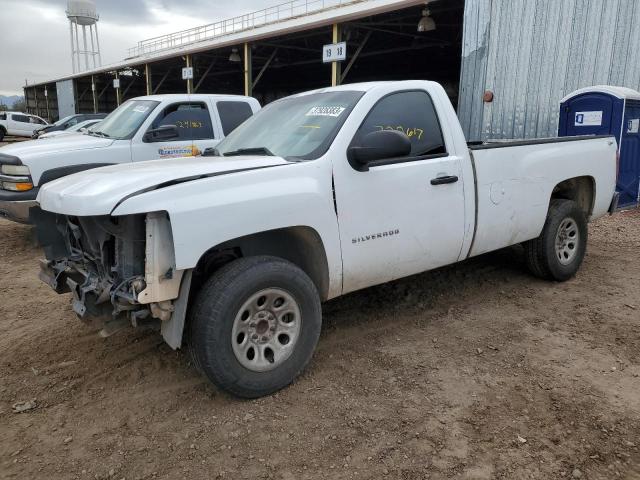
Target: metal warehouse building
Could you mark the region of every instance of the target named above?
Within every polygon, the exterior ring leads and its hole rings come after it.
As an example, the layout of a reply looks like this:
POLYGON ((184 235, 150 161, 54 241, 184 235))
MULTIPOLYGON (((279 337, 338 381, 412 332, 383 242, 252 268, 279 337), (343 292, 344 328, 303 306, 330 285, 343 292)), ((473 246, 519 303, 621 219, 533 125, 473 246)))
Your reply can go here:
POLYGON ((577 88, 598 84, 610 84, 640 89, 640 62, 636 53, 640 40, 640 3, 636 0, 433 0, 428 2, 411 0, 296 0, 250 14, 139 42, 121 63, 24 88, 28 111, 54 120, 67 114, 110 111, 127 99, 145 94, 189 92, 249 94, 266 103, 289 94, 323 86, 374 80, 428 79, 442 82, 454 104, 469 139, 532 138, 557 134, 559 99, 577 88), (322 63, 323 45, 345 41, 348 53, 343 63, 322 63), (182 67, 193 67, 194 79, 182 80, 182 67), (429 22, 421 33, 417 28, 420 23, 429 22))

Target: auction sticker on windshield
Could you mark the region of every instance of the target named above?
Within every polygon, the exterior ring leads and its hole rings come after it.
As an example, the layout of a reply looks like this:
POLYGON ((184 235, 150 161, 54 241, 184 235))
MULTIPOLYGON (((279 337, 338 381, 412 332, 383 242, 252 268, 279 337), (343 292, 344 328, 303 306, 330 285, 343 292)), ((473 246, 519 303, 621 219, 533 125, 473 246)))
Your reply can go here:
POLYGON ((317 106, 312 108, 307 112, 306 116, 321 116, 336 117, 340 116, 343 111, 347 108, 339 106, 317 106))

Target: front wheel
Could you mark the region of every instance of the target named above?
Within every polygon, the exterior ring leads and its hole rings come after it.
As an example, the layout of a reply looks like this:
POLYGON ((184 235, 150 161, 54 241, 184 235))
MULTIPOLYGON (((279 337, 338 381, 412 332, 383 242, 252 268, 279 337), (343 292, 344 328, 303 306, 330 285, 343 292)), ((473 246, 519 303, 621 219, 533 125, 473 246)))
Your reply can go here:
POLYGON ((547 280, 565 281, 573 277, 579 269, 585 256, 588 234, 587 220, 584 213, 574 201, 561 199, 552 199, 545 224, 539 237, 524 243, 527 265, 534 275, 547 280))
POLYGON ((254 398, 272 393, 290 384, 304 369, 313 355, 321 330, 321 309, 319 295, 311 279, 296 265, 275 257, 261 256, 238 259, 226 265, 212 275, 199 292, 190 317, 189 343, 194 362, 202 373, 217 386, 239 397, 254 398))

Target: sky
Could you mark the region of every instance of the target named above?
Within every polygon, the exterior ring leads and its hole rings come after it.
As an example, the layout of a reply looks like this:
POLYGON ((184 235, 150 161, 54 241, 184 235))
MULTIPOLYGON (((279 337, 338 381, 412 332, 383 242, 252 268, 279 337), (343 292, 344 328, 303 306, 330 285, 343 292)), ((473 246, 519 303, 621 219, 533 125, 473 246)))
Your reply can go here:
MULTIPOLYGON (((72 72, 69 24, 65 14, 67 0, 0 0, 0 95, 10 95, 21 94, 26 79, 30 84, 68 75, 72 72)), ((98 25, 103 65, 110 64, 124 59, 127 55, 127 49, 134 46, 141 40, 221 20, 257 10, 283 2, 283 0, 95 0, 100 18, 98 25)))

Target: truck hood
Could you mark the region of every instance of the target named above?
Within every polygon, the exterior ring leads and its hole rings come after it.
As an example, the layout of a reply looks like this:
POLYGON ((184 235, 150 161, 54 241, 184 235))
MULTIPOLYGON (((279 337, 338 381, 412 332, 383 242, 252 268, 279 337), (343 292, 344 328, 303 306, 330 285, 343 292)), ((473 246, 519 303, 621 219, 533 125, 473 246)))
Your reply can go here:
POLYGON ((117 165, 99 168, 67 176, 46 184, 40 189, 37 200, 43 210, 74 216, 85 216, 108 215, 125 199, 149 191, 179 183, 215 176, 240 173, 246 171, 289 164, 291 163, 278 156, 239 156, 237 157, 194 157, 148 161, 138 163, 117 165))
POLYGON ((86 135, 67 135, 59 138, 51 138, 46 141, 36 140, 32 140, 18 143, 6 146, 0 148, 0 154, 3 154, 17 157, 26 164, 24 161, 34 157, 47 156, 58 153, 92 149, 108 147, 113 144, 114 140, 86 135))

